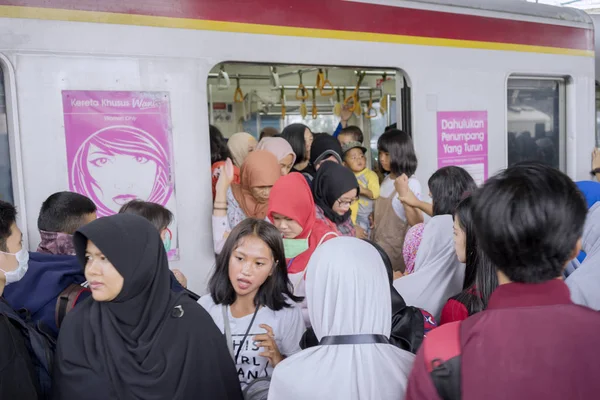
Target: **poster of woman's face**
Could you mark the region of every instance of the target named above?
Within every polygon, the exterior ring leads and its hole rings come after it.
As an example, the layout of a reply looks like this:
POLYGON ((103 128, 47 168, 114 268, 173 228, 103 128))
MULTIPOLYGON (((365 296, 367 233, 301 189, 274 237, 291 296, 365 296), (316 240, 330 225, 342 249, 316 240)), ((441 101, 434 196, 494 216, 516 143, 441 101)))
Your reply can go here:
POLYGON ((167 152, 149 133, 135 128, 124 126, 106 127, 93 134, 79 147, 72 165, 72 182, 74 191, 84 194, 94 200, 98 207, 98 216, 116 214, 122 206, 128 202, 135 199, 153 202, 166 206, 172 192, 172 187, 169 183, 169 166, 167 152))
POLYGON ((174 221, 169 228, 169 259, 178 259, 177 240, 177 222, 172 153, 172 141, 168 93, 161 92, 63 91, 63 101, 69 182, 70 190, 87 196, 96 204, 98 217, 116 214, 129 201, 136 199, 160 204, 174 213, 174 221))

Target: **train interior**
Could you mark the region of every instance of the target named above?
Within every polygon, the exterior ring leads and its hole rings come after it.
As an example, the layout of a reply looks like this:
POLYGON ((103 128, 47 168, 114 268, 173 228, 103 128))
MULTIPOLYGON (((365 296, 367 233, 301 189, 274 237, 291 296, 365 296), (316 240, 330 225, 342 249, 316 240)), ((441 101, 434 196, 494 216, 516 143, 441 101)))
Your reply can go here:
POLYGON ((410 132, 410 89, 407 78, 402 71, 386 68, 339 67, 229 63, 215 65, 208 77, 209 118, 211 123, 220 129, 226 138, 237 132, 247 132, 258 139, 264 127, 273 127, 280 132, 286 126, 293 123, 304 123, 314 132, 333 133, 340 121, 340 112, 344 104, 355 110, 347 124, 359 126, 364 133, 365 144, 370 142, 371 162, 376 161, 376 149, 377 139, 387 126, 394 124, 410 132))

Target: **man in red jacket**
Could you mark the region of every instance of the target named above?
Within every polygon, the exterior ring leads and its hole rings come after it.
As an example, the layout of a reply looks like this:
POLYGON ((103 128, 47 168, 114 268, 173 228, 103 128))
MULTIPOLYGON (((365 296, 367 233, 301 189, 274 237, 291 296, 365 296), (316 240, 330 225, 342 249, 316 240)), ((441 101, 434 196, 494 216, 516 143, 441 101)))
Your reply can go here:
MULTIPOLYGON (((568 289, 561 278, 564 267, 580 252, 582 232, 587 210, 586 202, 570 178, 559 171, 537 163, 524 163, 513 166, 493 177, 474 195, 474 217, 476 234, 482 249, 496 266, 500 285, 492 295, 487 309, 462 322, 459 329, 460 345, 460 386, 463 400, 538 399, 552 400, 600 398, 600 314, 592 310, 572 303, 568 289)), ((417 356, 409 381, 406 400, 440 399, 426 365, 424 351, 431 336, 426 339, 417 356)))

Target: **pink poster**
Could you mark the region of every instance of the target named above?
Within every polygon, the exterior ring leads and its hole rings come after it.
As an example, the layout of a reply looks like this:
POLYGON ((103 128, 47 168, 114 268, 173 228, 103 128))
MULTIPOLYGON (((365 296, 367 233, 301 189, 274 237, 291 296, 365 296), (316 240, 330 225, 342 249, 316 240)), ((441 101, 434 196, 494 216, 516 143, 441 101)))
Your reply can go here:
POLYGON ((98 218, 117 213, 122 206, 135 198, 163 205, 175 215, 174 220, 165 233, 163 238, 170 260, 178 259, 177 217, 175 196, 169 99, 168 92, 84 91, 62 91, 70 191, 85 195, 94 201, 98 209, 98 218))
POLYGON ((487 111, 459 111, 455 112, 437 112, 438 147, 438 168, 452 165, 462 167, 470 173, 478 185, 482 184, 488 177, 488 128, 487 111))

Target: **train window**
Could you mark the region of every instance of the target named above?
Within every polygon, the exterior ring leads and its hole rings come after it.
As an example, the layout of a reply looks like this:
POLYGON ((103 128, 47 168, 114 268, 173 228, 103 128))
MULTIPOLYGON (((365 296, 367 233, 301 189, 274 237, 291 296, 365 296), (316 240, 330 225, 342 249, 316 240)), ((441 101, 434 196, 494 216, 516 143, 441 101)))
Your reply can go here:
POLYGON ((565 119, 565 81, 561 78, 510 77, 508 81, 507 112, 507 157, 509 166, 522 161, 540 161, 564 171, 566 166, 565 157, 565 138, 566 134, 565 119))
POLYGON ((4 74, 0 65, 0 200, 14 203, 13 195, 10 158, 10 150, 8 134, 7 113, 4 79, 4 74))

